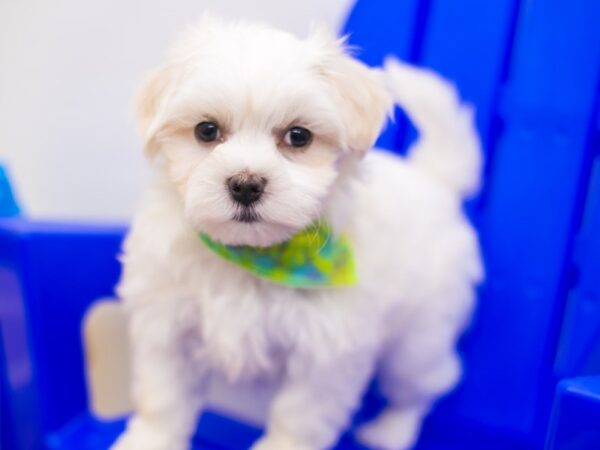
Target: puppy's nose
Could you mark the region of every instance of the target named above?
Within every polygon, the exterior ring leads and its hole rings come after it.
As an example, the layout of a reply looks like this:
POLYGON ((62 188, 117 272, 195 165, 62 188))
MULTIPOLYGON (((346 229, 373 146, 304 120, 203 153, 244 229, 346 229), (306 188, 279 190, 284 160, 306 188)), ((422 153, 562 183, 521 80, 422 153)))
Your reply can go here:
POLYGON ((259 200, 264 191, 264 188, 267 182, 266 178, 255 175, 240 174, 229 178, 227 182, 228 188, 232 198, 237 202, 245 206, 248 206, 259 200))

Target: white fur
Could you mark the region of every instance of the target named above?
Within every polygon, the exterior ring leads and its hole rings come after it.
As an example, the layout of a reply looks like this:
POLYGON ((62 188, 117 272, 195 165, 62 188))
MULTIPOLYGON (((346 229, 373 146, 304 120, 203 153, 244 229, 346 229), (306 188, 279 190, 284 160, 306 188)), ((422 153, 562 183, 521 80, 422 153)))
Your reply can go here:
POLYGON ((391 408, 358 435, 375 448, 394 450, 409 448, 417 438, 420 423, 436 399, 453 387, 460 377, 460 364, 454 350, 457 337, 468 321, 475 297, 474 287, 482 275, 476 236, 461 211, 462 196, 479 176, 479 163, 453 164, 451 160, 472 159, 477 138, 449 85, 433 75, 392 62, 388 77, 393 93, 425 131, 428 144, 444 142, 448 151, 437 170, 377 150, 360 159, 375 140, 390 104, 383 77, 344 54, 341 43, 318 31, 304 41, 260 25, 229 23, 206 17, 180 40, 167 64, 149 77, 141 91, 137 108, 148 154, 154 159, 158 176, 136 218, 123 250, 124 274, 118 291, 130 313, 136 412, 114 450, 186 450, 204 399, 204 388, 213 373, 235 380, 263 377, 280 379, 283 385, 273 402, 266 432, 254 450, 316 450, 330 447, 347 424, 369 380, 378 372, 391 408), (349 235, 354 245, 359 281, 356 287, 318 290, 291 289, 270 284, 217 257, 196 237, 200 230, 225 243, 263 246, 283 241, 315 220, 325 220, 349 235), (224 179, 240 171, 259 173, 269 179, 266 194, 258 209, 263 222, 247 224, 231 220, 236 208, 227 194, 224 179), (295 152, 281 144, 281 132, 298 123, 314 131, 315 138, 309 149, 295 152), (199 144, 194 138, 193 126, 206 118, 216 120, 225 128, 224 139, 216 145, 199 144), (433 85, 440 97, 429 96, 433 85))

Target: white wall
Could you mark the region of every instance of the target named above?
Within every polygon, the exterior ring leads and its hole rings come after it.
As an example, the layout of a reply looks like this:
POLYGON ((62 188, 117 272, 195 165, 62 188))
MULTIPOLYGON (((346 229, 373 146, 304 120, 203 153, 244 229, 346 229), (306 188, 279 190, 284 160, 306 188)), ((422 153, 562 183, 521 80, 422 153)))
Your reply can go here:
POLYGON ((145 173, 139 142, 134 130, 130 102, 136 84, 144 72, 160 62, 177 31, 195 20, 203 10, 209 9, 227 17, 243 17, 261 20, 303 35, 312 20, 323 21, 338 30, 353 0, 95 0, 0 0, 0 160, 7 164, 13 176, 21 203, 29 214, 36 217, 117 220, 125 220, 130 217, 143 185, 145 173))

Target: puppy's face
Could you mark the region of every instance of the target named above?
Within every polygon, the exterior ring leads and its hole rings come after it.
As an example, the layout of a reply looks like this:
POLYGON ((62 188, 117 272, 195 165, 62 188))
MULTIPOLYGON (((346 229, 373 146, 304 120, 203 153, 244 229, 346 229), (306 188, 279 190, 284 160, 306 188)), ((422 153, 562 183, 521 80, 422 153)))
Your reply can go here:
POLYGON ((204 18, 196 29, 186 35, 176 47, 168 64, 151 74, 139 92, 138 117, 148 155, 156 157, 180 196, 185 217, 197 230, 205 232, 215 240, 232 245, 268 246, 285 240, 320 217, 325 199, 337 180, 343 159, 360 156, 372 145, 380 130, 389 104, 388 98, 376 73, 345 55, 338 42, 326 36, 316 34, 305 40, 265 27, 238 23, 223 23, 214 19, 204 18))

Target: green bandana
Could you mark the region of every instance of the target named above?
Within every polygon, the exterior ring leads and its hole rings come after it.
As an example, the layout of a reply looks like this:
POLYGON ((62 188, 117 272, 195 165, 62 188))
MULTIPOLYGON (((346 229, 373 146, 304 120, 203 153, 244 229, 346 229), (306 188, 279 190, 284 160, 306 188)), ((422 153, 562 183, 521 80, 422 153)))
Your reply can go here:
POLYGON ((208 235, 201 233, 200 238, 208 247, 224 259, 246 270, 259 277, 280 285, 296 288, 315 288, 353 286, 357 281, 354 260, 350 243, 346 236, 341 236, 334 240, 329 227, 313 225, 283 243, 264 248, 245 246, 230 246, 213 241, 208 235))

